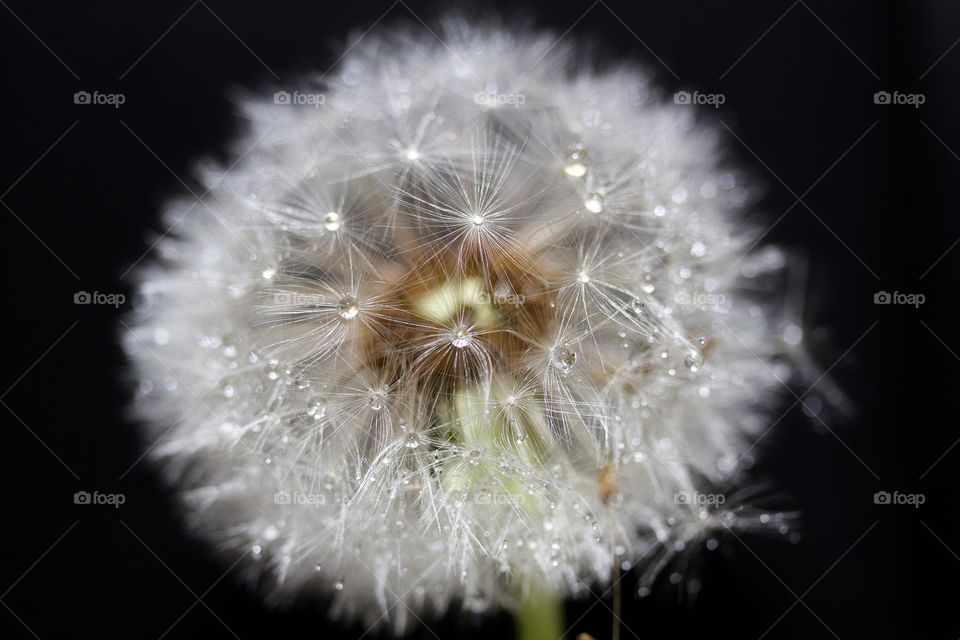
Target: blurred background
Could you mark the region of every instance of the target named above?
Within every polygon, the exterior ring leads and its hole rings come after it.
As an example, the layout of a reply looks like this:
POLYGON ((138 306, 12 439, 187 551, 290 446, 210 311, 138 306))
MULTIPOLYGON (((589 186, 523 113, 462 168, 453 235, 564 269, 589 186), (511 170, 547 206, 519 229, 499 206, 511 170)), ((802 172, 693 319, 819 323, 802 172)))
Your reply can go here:
MULTIPOLYGON (((780 0, 682 2, 516 0, 483 3, 484 11, 506 10, 509 22, 549 29, 561 38, 586 42, 599 65, 636 59, 655 75, 667 98, 680 91, 723 96, 723 104, 705 115, 725 125, 732 162, 752 170, 766 190, 752 222, 792 253, 808 276, 797 285, 810 342, 820 365, 851 398, 858 412, 849 418, 821 409, 817 388, 784 395, 784 416, 758 446, 753 474, 778 488, 777 506, 802 512, 802 536, 793 542, 776 537, 720 538, 719 547, 691 555, 684 580, 672 585, 669 567, 650 596, 639 598, 634 577, 624 578, 621 638, 956 638, 960 539, 954 486, 960 454, 956 397, 960 366, 955 283, 960 259, 957 193, 960 183, 960 90, 960 5, 947 0, 911 2, 780 0), (876 293, 924 294, 923 305, 875 304, 876 293), (923 505, 885 504, 880 492, 922 496, 923 505)), ((265 608, 203 543, 186 536, 169 493, 140 453, 146 445, 124 414, 128 399, 118 338, 125 306, 74 304, 78 291, 131 295, 126 269, 140 260, 160 226, 159 207, 170 196, 202 193, 190 172, 200 158, 228 161, 227 146, 240 127, 230 96, 240 87, 267 93, 294 86, 301 73, 329 68, 353 36, 403 22, 432 25, 449 3, 354 0, 346 3, 183 0, 132 3, 0 0, 3 100, 0 208, 7 347, 0 389, 5 506, 0 621, 3 638, 56 638, 88 633, 107 638, 361 638, 379 633, 329 620, 314 603, 279 612, 265 608), (122 506, 74 504, 79 491, 123 494, 122 506)), ((464 616, 428 621, 412 635, 424 639, 511 637, 512 620, 502 615, 479 620, 464 616)), ((586 631, 599 640, 611 638, 611 595, 597 589, 595 596, 567 604, 568 639, 586 631)))

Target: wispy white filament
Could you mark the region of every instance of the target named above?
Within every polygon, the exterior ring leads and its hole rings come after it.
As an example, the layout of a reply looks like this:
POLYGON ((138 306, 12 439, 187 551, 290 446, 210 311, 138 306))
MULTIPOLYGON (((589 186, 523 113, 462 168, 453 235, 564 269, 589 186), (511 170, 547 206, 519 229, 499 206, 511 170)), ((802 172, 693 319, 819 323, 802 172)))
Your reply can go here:
POLYGON ((528 585, 569 596, 610 580, 614 567, 638 566, 647 585, 672 554, 718 527, 751 527, 760 517, 736 507, 733 495, 751 436, 762 430, 778 384, 771 370, 785 350, 776 294, 763 279, 784 266, 776 249, 748 252, 754 239, 738 219, 752 197, 741 176, 721 165, 715 130, 696 124, 692 107, 661 102, 646 76, 632 67, 592 70, 547 33, 531 35, 450 22, 441 43, 428 33, 369 36, 348 52, 334 75, 300 91, 324 94, 321 107, 258 98, 245 104, 251 130, 237 143, 237 166, 203 173, 210 192, 202 207, 175 201, 167 213, 175 229, 158 244, 157 260, 139 272, 140 302, 126 346, 141 384, 136 402, 155 455, 180 491, 195 529, 230 555, 246 555, 243 566, 278 603, 309 591, 335 595, 335 612, 405 628, 413 617, 461 604, 473 610, 513 606, 528 585))

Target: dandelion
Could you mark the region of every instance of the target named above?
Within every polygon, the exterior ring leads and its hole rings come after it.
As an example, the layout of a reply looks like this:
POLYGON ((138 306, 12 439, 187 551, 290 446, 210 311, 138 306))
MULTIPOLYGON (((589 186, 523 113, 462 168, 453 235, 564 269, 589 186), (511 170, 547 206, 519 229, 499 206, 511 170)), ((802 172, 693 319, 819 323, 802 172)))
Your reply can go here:
POLYGON ((178 224, 158 242, 155 261, 139 271, 139 302, 125 342, 139 386, 135 405, 148 431, 152 455, 176 485, 195 530, 236 559, 272 602, 285 603, 304 593, 332 594, 334 615, 387 624, 399 634, 418 618, 457 606, 480 612, 504 607, 518 612, 521 627, 595 584, 609 584, 622 568, 637 568, 644 593, 673 555, 722 529, 767 526, 727 495, 744 481, 741 460, 776 400, 777 378, 770 373, 792 346, 782 340, 784 321, 762 276, 781 270, 784 262, 750 253, 755 237, 738 220, 753 194, 741 175, 723 166, 713 130, 695 122, 691 107, 658 100, 648 78, 631 67, 591 72, 551 38, 450 21, 440 44, 431 36, 398 31, 360 41, 319 88, 326 98, 321 108, 254 99, 244 105, 251 128, 239 142, 236 166, 203 175, 210 191, 201 208, 178 202, 169 211, 178 224), (491 88, 523 96, 494 109, 474 96, 491 88))

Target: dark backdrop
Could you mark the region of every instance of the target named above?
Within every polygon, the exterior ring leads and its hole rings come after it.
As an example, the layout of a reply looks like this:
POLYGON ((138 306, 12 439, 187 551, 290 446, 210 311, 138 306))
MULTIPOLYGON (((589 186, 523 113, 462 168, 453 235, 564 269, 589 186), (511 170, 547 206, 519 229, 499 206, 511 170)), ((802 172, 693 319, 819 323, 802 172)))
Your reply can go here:
MULTIPOLYGON (((956 204, 960 173, 960 123, 956 119, 960 65, 960 8, 955 3, 800 0, 673 2, 497 2, 571 38, 595 37, 604 56, 645 60, 668 92, 683 89, 722 93, 727 101, 717 115, 732 127, 731 150, 768 185, 756 223, 772 227, 767 237, 809 257, 806 322, 824 329, 816 348, 821 363, 860 407, 853 419, 823 413, 823 425, 794 406, 763 442, 755 473, 770 480, 803 515, 802 539, 797 544, 759 537, 725 540, 719 550, 698 555, 700 591, 694 601, 664 579, 650 598, 636 599, 634 578, 624 580, 623 638, 873 638, 956 638, 960 631, 956 608, 960 565, 954 473, 960 458, 955 400, 960 362, 953 279, 960 261, 956 204), (879 290, 924 293, 923 307, 873 304, 879 290), (875 491, 924 494, 922 507, 873 504, 875 491), (922 107, 874 104, 876 91, 924 94, 922 107)), ((221 152, 237 129, 230 90, 291 83, 301 71, 329 66, 350 29, 421 19, 430 23, 439 5, 365 0, 346 2, 99 2, 2 0, 0 8, 3 108, 0 184, 5 331, 2 388, 3 537, 0 624, 4 637, 268 638, 361 637, 363 627, 334 624, 313 608, 271 613, 235 582, 208 548, 184 535, 168 494, 147 463, 135 464, 143 444, 123 414, 122 355, 116 345, 122 308, 73 305, 77 290, 131 293, 122 273, 145 252, 147 231, 159 228, 158 204, 197 186, 189 174, 196 159, 221 152), (127 503, 118 509, 72 504, 79 490, 124 493, 127 503), (125 94, 121 108, 74 104, 73 93, 82 90, 125 94)), ((499 615, 478 626, 468 619, 433 621, 415 637, 507 637, 510 619, 499 615)), ((570 630, 609 639, 610 598, 569 603, 570 630)))

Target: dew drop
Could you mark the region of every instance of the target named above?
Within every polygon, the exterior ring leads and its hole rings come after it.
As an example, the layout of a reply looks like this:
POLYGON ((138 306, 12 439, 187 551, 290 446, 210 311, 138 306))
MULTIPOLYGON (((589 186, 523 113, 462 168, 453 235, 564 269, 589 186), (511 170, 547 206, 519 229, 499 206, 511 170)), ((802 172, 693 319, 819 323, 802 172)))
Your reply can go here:
POLYGON ((576 353, 566 345, 562 345, 554 349, 552 356, 552 365, 563 373, 568 373, 576 363, 577 357, 576 353))
POLYGON ((337 231, 341 226, 341 217, 339 213, 335 212, 330 212, 325 215, 324 220, 324 228, 329 231, 337 231))
POLYGON ((405 442, 405 447, 412 449, 416 448, 420 445, 421 441, 419 433, 411 432, 406 435, 405 442))
POLYGON ((701 352, 696 349, 690 349, 686 354, 684 358, 684 365, 692 371, 696 371, 703 363, 703 357, 701 352))
POLYGON ((464 330, 460 329, 455 333, 451 342, 454 347, 461 349, 469 345, 471 340, 470 334, 464 330))
POLYGON ((582 177, 587 173, 587 168, 585 163, 587 155, 586 149, 583 145, 578 143, 568 150, 565 160, 564 171, 567 175, 574 177, 582 177))
POLYGON ((328 405, 324 398, 317 396, 308 401, 307 408, 307 414, 314 420, 321 420, 326 414, 328 405))
POLYGON ((369 406, 374 411, 379 411, 384 407, 387 394, 385 390, 379 389, 370 392, 370 397, 369 406))
POLYGON ((345 295, 338 301, 337 310, 340 317, 346 320, 352 319, 358 315, 360 309, 359 304, 354 296, 350 295, 345 295))
POLYGON ((589 273, 585 270, 581 270, 578 275, 578 282, 585 284, 590 282, 590 278, 589 273))
POLYGON ((584 206, 590 213, 600 213, 604 207, 604 200, 601 194, 595 192, 590 194, 589 195, 584 202, 584 206))

